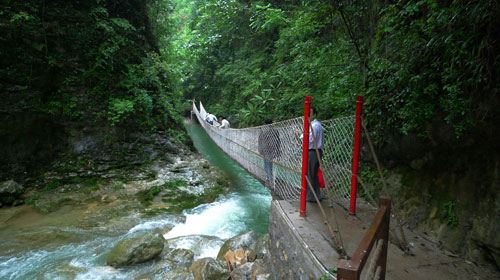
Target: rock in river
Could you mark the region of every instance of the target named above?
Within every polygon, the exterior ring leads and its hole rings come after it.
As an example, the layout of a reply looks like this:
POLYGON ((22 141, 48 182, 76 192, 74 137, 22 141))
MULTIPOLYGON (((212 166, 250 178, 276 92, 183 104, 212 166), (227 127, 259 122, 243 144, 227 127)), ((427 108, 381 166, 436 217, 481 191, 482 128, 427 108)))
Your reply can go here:
POLYGON ((106 261, 107 264, 114 267, 118 267, 141 263, 148 261, 157 257, 161 254, 164 246, 164 239, 160 232, 149 232, 137 235, 121 240, 111 251, 108 255, 106 261))

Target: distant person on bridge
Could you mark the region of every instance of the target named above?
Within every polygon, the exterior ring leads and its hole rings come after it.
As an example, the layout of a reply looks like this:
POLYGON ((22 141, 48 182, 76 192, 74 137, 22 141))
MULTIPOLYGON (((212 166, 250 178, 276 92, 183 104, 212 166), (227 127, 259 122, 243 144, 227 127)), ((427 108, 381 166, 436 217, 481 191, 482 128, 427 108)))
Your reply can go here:
POLYGON ((219 128, 224 129, 230 128, 230 124, 222 115, 219 119, 220 124, 219 128))
POLYGON ((215 124, 214 123, 214 121, 218 120, 217 119, 215 115, 211 114, 207 114, 206 119, 205 117, 205 121, 211 125, 215 124))
POLYGON ((266 123, 268 126, 264 127, 260 133, 258 139, 258 151, 262 156, 264 160, 264 169, 266 173, 266 186, 272 186, 274 181, 273 172, 273 165, 272 161, 281 155, 281 142, 278 131, 270 125, 272 121, 267 119, 266 123))
MULTIPOLYGON (((323 154, 323 147, 324 137, 323 133, 324 129, 320 121, 316 119, 316 110, 311 106, 310 113, 310 120, 312 119, 310 126, 309 137, 308 165, 308 178, 320 202, 322 198, 321 196, 318 176, 319 162, 323 154)), ((307 191, 307 202, 316 202, 315 198, 310 188, 308 186, 307 191)))

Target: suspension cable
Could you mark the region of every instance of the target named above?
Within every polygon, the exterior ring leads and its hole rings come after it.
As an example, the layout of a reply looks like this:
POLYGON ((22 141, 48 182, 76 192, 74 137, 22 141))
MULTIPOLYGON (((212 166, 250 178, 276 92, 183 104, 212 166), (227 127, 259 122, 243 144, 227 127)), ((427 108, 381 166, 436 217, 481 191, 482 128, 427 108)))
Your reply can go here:
MULTIPOLYGON (((398 240, 398 244, 400 248, 406 253, 410 253, 410 248, 405 235, 399 215, 398 216, 397 211, 393 211, 393 216, 396 221, 396 226, 399 231, 400 235, 399 237, 393 229, 393 236, 398 240)), ((371 153, 376 165, 383 187, 383 192, 388 195, 388 189, 386 181, 384 176, 382 170, 380 163, 377 156, 372 142, 366 127, 363 122, 363 127, 369 146, 371 153)), ((396 210, 395 204, 392 199, 392 208, 396 210)))

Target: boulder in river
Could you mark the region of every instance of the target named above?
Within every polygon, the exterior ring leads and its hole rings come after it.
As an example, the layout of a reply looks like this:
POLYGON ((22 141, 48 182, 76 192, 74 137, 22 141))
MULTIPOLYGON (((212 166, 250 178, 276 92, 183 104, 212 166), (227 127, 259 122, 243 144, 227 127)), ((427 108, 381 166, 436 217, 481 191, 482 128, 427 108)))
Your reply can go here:
POLYGON ((258 236, 255 232, 251 231, 250 231, 233 237, 225 241, 218 253, 217 258, 217 259, 222 260, 224 260, 225 253, 231 250, 235 251, 240 248, 246 249, 250 249, 254 250, 258 236))
POLYGON ((212 258, 202 258, 195 261, 191 266, 191 270, 193 274, 195 280, 212 280, 227 279, 229 275, 229 272, 224 262, 219 260, 216 260, 212 258))
POLYGON ((16 201, 17 201, 19 196, 24 193, 24 187, 12 180, 8 180, 0 183, 0 204, 11 205, 16 201))
POLYGON ((160 232, 149 232, 147 233, 139 234, 132 237, 121 240, 111 251, 108 255, 106 261, 107 264, 114 267, 118 267, 142 263, 155 258, 160 255, 164 247, 164 239, 160 232))

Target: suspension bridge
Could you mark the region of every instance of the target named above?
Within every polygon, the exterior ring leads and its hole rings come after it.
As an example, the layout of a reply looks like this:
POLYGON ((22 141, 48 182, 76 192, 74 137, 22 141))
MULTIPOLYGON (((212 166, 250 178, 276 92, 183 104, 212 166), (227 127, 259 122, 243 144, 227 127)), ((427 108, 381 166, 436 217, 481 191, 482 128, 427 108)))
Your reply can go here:
POLYGON ((357 217, 368 217, 368 224, 359 222, 355 217, 357 206, 356 198, 358 163, 360 143, 362 98, 358 98, 356 115, 322 121, 324 130, 323 153, 320 163, 325 186, 315 195, 317 203, 306 203, 306 188, 312 188, 307 176, 307 151, 308 145, 310 97, 306 97, 304 104, 304 116, 261 126, 237 129, 220 129, 217 122, 210 124, 205 120, 208 114, 201 101, 198 106, 193 102, 192 113, 213 141, 227 154, 267 187, 273 196, 273 200, 286 215, 290 225, 301 240, 306 250, 315 251, 310 253, 311 259, 324 270, 325 274, 337 279, 385 279, 390 211, 390 200, 380 200, 379 210, 361 201, 363 213, 357 217), (326 232, 321 235, 329 242, 325 244, 317 244, 317 232, 326 232), (335 267, 337 271, 331 271, 330 267, 335 267))

